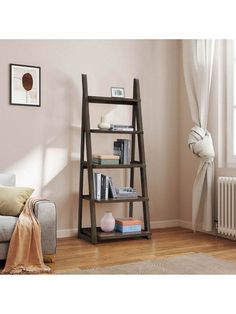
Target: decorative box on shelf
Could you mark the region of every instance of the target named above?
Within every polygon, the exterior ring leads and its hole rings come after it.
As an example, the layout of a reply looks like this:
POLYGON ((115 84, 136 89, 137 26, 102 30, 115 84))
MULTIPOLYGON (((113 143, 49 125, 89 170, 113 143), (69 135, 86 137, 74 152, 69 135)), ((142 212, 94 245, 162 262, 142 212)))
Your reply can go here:
POLYGON ((141 232, 142 226, 142 221, 131 217, 127 217, 125 218, 117 218, 115 221, 115 230, 119 232, 125 233, 134 232, 141 232))

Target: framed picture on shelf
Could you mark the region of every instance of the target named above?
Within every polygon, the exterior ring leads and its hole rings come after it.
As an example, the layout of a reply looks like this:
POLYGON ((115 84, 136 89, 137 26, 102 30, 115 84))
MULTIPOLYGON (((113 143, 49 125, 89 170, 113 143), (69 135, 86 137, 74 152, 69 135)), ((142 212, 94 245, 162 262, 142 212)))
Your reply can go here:
POLYGON ((33 66, 16 64, 10 64, 10 104, 14 105, 33 106, 41 106, 41 68, 37 66, 33 66))
POLYGON ((125 92, 124 88, 120 87, 111 87, 111 97, 125 97, 125 92))

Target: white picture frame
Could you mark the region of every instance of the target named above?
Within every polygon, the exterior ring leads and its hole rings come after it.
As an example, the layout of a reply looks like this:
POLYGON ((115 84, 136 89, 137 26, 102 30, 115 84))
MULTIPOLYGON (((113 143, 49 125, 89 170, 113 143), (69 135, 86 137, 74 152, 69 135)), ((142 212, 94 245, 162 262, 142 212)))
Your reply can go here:
POLYGON ((124 98, 125 96, 125 89, 121 87, 111 87, 111 97, 115 97, 124 98))

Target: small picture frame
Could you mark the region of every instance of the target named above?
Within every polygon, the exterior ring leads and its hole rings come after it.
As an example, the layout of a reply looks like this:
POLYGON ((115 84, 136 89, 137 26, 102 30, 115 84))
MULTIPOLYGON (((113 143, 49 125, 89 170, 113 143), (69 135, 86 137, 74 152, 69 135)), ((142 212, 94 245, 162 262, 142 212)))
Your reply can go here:
POLYGON ((111 87, 111 97, 125 97, 125 89, 121 87, 111 87))
POLYGON ((35 106, 41 106, 41 68, 37 66, 33 66, 17 64, 10 64, 10 105, 35 106))

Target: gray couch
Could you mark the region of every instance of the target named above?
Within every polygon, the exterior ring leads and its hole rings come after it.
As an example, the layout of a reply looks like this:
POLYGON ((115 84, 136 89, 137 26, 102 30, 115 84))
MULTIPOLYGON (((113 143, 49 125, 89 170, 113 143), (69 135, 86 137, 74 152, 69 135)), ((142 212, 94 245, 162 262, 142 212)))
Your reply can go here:
MULTIPOLYGON (((54 203, 49 201, 40 201, 36 203, 34 210, 35 215, 39 221, 41 226, 41 234, 42 248, 43 254, 51 255, 56 253, 56 208, 54 203)), ((11 236, 18 218, 11 216, 4 216, 0 215, 0 259, 6 259, 9 243, 11 236)), ((0 173, 0 185, 9 186, 15 186, 15 175, 8 174, 4 174, 0 173)))

